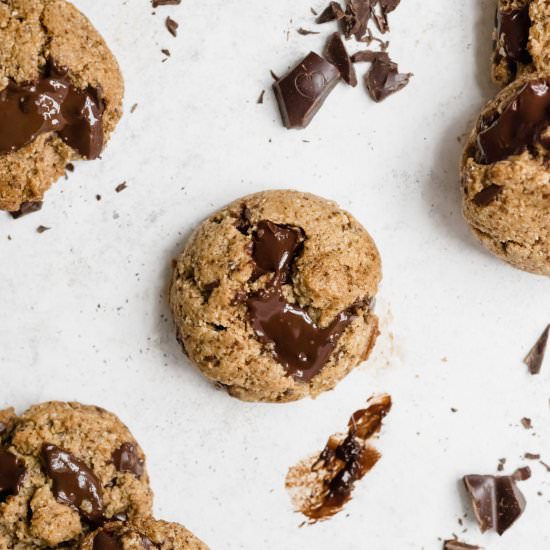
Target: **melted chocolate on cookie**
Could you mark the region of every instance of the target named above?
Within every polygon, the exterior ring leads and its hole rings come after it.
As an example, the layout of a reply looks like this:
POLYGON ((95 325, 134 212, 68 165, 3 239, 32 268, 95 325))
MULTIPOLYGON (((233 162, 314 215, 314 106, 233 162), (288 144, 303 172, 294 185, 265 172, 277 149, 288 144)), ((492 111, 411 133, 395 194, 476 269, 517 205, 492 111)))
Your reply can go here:
POLYGON ((93 523, 100 523, 104 521, 103 512, 102 488, 99 480, 88 466, 71 454, 54 445, 44 444, 41 453, 45 472, 53 482, 53 493, 58 502, 75 507, 85 519, 93 523))
POLYGON ((21 487, 26 471, 24 463, 14 455, 6 450, 0 449, 0 502, 9 496, 17 495, 21 487))
POLYGON ((283 365, 287 373, 298 380, 308 382, 320 371, 328 360, 342 334, 355 317, 357 310, 366 303, 356 304, 339 313, 328 327, 320 328, 309 315, 305 309, 296 304, 289 303, 283 295, 282 286, 288 277, 294 260, 303 243, 304 237, 303 232, 299 229, 264 220, 259 222, 254 238, 252 255, 256 265, 255 274, 274 273, 266 289, 249 296, 247 300, 249 319, 256 335, 262 342, 273 346, 273 353, 277 361, 283 365))
POLYGON ((476 159, 481 164, 491 164, 503 160, 513 155, 520 154, 527 149, 532 150, 537 143, 541 141, 541 135, 550 123, 550 79, 536 79, 526 83, 508 103, 501 113, 494 112, 481 121, 480 128, 477 139, 477 150, 476 159))
POLYGON ((103 106, 95 89, 89 88, 82 90, 74 86, 67 74, 67 70, 50 63, 45 74, 41 75, 37 81, 27 84, 19 85, 12 81, 0 93, 0 155, 13 152, 29 144, 41 134, 55 131, 62 140, 84 157, 91 159, 97 158, 101 152, 103 144, 103 131, 102 120, 103 106))
MULTIPOLYGON (((529 14, 529 3, 518 10, 506 11, 497 10, 497 35, 509 60, 518 63, 527 64, 531 62, 531 57, 527 49, 531 22, 529 14)), ((515 67, 513 67, 515 73, 515 67)))
POLYGON ((134 474, 138 477, 141 477, 144 471, 144 461, 138 457, 136 447, 131 443, 123 443, 118 449, 113 452, 112 459, 116 469, 121 472, 129 472, 134 474))

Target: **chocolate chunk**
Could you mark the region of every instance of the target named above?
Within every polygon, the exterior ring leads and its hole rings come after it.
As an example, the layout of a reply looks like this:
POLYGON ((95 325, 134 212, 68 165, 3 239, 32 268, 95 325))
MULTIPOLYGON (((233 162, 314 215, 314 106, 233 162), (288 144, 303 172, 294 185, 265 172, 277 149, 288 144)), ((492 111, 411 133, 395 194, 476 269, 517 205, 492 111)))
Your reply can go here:
POLYGON ((503 160, 513 155, 520 154, 528 149, 532 151, 540 137, 541 133, 548 125, 550 121, 550 79, 536 79, 526 83, 508 103, 501 113, 495 112, 491 113, 481 121, 477 141, 477 148, 476 161, 481 164, 491 164, 503 160))
POLYGON ((101 531, 94 537, 93 546, 93 550, 122 550, 123 546, 119 536, 117 534, 106 531, 101 531))
POLYGON ((341 6, 338 2, 332 1, 318 17, 315 22, 319 24, 325 23, 331 21, 340 20, 344 17, 345 13, 341 6))
POLYGON ((320 34, 319 32, 306 29, 302 27, 301 27, 296 31, 300 34, 305 36, 310 35, 315 35, 320 34))
POLYGON ((472 545, 453 539, 451 540, 446 540, 444 543, 444 550, 480 550, 479 546, 472 545))
POLYGON ((311 51, 299 64, 286 75, 274 83, 273 88, 276 95, 284 125, 288 128, 303 128, 307 127, 324 102, 326 98, 340 80, 340 74, 336 67, 315 53, 311 51))
POLYGON ((484 207, 487 206, 494 201, 495 198, 502 192, 503 188, 502 186, 495 184, 491 184, 487 187, 486 187, 475 195, 474 200, 473 198, 475 204, 480 207, 484 207))
POLYGON ((136 446, 131 443, 123 443, 118 449, 113 452, 112 459, 116 469, 121 472, 129 472, 134 474, 138 477, 142 476, 144 472, 144 460, 138 457, 136 446))
POLYGON ((71 454, 52 444, 44 444, 41 452, 45 473, 53 482, 52 490, 57 501, 63 504, 71 506, 77 509, 83 517, 93 523, 100 523, 103 519, 103 508, 101 483, 89 467, 71 454))
POLYGON ((351 36, 355 36, 356 40, 361 41, 367 31, 368 24, 373 14, 373 5, 376 0, 347 0, 345 15, 343 19, 343 29, 345 37, 349 39, 351 36))
POLYGON ((103 106, 98 98, 98 92, 90 87, 84 90, 75 87, 67 74, 67 69, 58 67, 53 63, 49 63, 46 72, 37 81, 30 84, 18 85, 12 80, 0 94, 0 154, 6 154, 20 149, 33 141, 41 134, 55 131, 62 140, 87 159, 96 159, 101 152, 103 144, 103 131, 102 120, 103 106))
POLYGON ((181 0, 152 0, 152 4, 153 8, 160 7, 158 6, 173 5, 179 5, 181 2, 181 0))
POLYGON ((168 31, 175 37, 177 36, 177 30, 179 26, 179 25, 176 21, 169 17, 167 17, 165 21, 165 24, 168 31))
POLYGON ((287 373, 300 381, 309 382, 323 367, 336 347, 339 339, 347 327, 354 320, 358 309, 365 306, 366 302, 356 303, 340 313, 326 328, 319 327, 304 309, 298 305, 287 302, 282 292, 282 285, 286 282, 296 255, 301 248, 304 237, 302 230, 264 220, 258 223, 258 229, 254 235, 252 254, 255 264, 254 278, 266 273, 274 273, 266 289, 249 296, 246 303, 250 322, 255 333, 261 341, 273 347, 273 353, 277 361, 283 365, 287 373))
POLYGON ((365 81, 369 94, 374 101, 379 102, 383 100, 392 94, 402 89, 409 83, 412 73, 398 73, 398 65, 390 60, 386 61, 382 56, 377 56, 372 63, 371 68, 365 76, 365 81))
POLYGON ((331 35, 327 41, 326 52, 327 59, 337 67, 343 80, 351 86, 355 87, 357 84, 357 78, 355 69, 348 53, 339 33, 336 32, 331 35))
POLYGON ((471 498, 475 515, 482 533, 493 528, 500 536, 522 515, 526 505, 525 498, 516 485, 516 481, 522 481, 530 477, 530 468, 520 468, 512 476, 468 475, 463 478, 465 486, 471 498))
POLYGON ((6 499, 7 497, 17 495, 22 485, 26 472, 26 468, 22 460, 19 459, 14 455, 6 450, 0 449, 0 502, 6 499))
MULTIPOLYGON (((507 11, 497 10, 497 27, 496 32, 498 39, 498 43, 502 44, 507 58, 513 62, 527 64, 531 62, 531 56, 528 50, 528 44, 531 22, 529 13, 530 2, 518 10, 507 11)), ((514 75, 518 70, 514 69, 514 75)))
POLYGON ((550 325, 548 325, 539 338, 533 347, 525 357, 524 362, 528 367, 530 374, 535 375, 540 373, 544 359, 550 332, 550 325))
POLYGON ((43 203, 41 200, 36 202, 23 202, 20 207, 18 211, 10 212, 10 214, 15 220, 21 217, 41 210, 43 203))
POLYGON ((392 62, 390 58, 388 53, 384 51, 363 50, 353 54, 351 57, 352 63, 363 62, 369 62, 371 63, 377 59, 385 63, 389 64, 392 62))

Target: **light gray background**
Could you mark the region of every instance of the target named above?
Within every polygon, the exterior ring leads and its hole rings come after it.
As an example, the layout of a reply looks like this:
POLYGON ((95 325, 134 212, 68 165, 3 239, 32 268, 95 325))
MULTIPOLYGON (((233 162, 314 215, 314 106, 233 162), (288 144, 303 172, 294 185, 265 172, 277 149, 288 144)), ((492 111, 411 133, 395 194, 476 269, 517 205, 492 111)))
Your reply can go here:
MULTIPOLYGON (((48 399, 76 400, 106 406, 127 422, 147 452, 159 517, 183 522, 216 549, 277 550, 369 550, 440 549, 438 538, 461 532, 457 519, 470 509, 457 482, 464 473, 495 473, 498 458, 508 458, 508 472, 523 464, 523 452, 541 452, 550 463, 549 363, 539 377, 530 377, 520 360, 550 319, 549 280, 514 270, 484 252, 471 237, 461 217, 457 166, 461 148, 456 138, 468 130, 481 105, 494 91, 487 74, 494 0, 405 0, 391 18, 391 52, 403 70, 416 73, 409 87, 380 105, 370 101, 362 87, 338 86, 308 130, 293 133, 282 128, 270 88, 269 68, 280 74, 311 49, 320 49, 332 25, 321 26, 322 36, 299 36, 297 27, 314 28, 309 7, 324 8, 320 0, 235 1, 184 0, 180 7, 159 8, 155 17, 147 0, 77 2, 107 39, 118 58, 126 79, 126 114, 101 161, 77 164, 76 172, 50 190, 42 212, 17 221, 0 216, 0 371, 1 405, 23 408, 48 399), (241 403, 210 387, 183 357, 174 337, 165 297, 171 261, 194 226, 215 209, 246 193, 288 186, 333 198, 365 224, 379 245, 385 272, 378 305, 383 332, 372 360, 355 371, 332 392, 312 401, 277 406, 241 403), (378 443, 384 459, 359 485, 346 511, 330 521, 301 529, 283 486, 287 468, 322 445, 372 393, 388 391, 396 402, 378 443), (168 14, 181 24, 175 40, 163 26, 168 14), (533 417, 534 430, 526 431, 519 423, 523 416, 533 417), (118 195, 113 188, 126 179, 129 188, 118 195), (173 54, 164 64, 160 49, 167 47, 173 54), (35 230, 39 223, 53 228, 40 236, 35 230), (256 105, 256 98, 266 88, 265 104, 256 105)), ((472 520, 466 519, 464 539, 494 549, 541 550, 550 544, 550 474, 533 462, 533 479, 521 485, 529 501, 524 517, 503 537, 481 536, 472 520)))

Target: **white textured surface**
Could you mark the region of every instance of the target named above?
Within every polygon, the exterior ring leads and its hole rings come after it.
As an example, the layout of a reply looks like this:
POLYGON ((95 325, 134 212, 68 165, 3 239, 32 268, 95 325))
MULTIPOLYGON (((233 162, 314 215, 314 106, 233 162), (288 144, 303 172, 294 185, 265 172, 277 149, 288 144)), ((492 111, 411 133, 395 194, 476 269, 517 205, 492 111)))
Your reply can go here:
MULTIPOLYGON (((494 0, 405 0, 392 17, 391 52, 403 70, 416 73, 411 85, 379 106, 370 101, 361 85, 356 89, 338 86, 308 130, 295 133, 282 129, 270 89, 270 68, 280 75, 310 49, 319 49, 331 25, 322 26, 323 36, 298 36, 297 27, 313 28, 309 0, 254 1, 184 0, 181 6, 160 8, 154 17, 148 0, 109 1, 81 0, 76 3, 87 13, 117 54, 127 82, 126 115, 101 162, 79 163, 74 174, 53 188, 41 212, 16 221, 3 214, 0 220, 0 404, 23 408, 46 399, 77 400, 106 406, 127 422, 147 452, 159 517, 183 522, 217 550, 399 550, 440 549, 439 538, 463 531, 456 519, 470 510, 458 482, 463 473, 495 473, 498 458, 506 456, 508 472, 523 463, 523 452, 540 452, 550 463, 550 362, 539 377, 529 377, 520 361, 550 318, 550 281, 512 269, 484 252, 470 236, 460 214, 457 168, 460 146, 456 138, 468 128, 478 109, 493 90, 487 74, 494 0), (384 276, 378 307, 384 332, 371 362, 355 371, 336 390, 315 400, 279 406, 243 404, 210 387, 182 356, 174 337, 165 299, 171 261, 194 226, 215 209, 241 195, 271 187, 293 187, 333 198, 363 222, 377 241, 383 258, 384 276), (391 392, 395 404, 378 444, 384 459, 359 485, 345 513, 323 524, 298 528, 302 518, 293 513, 283 484, 287 467, 322 446, 329 434, 344 427, 349 415, 374 392, 391 392), (168 13, 181 23, 177 40, 170 36, 162 24, 168 13), (525 416, 533 418, 534 430, 526 431, 518 422, 525 416), (118 195, 113 188, 125 179, 129 188, 118 195), (163 47, 169 47, 173 56, 161 64, 163 47), (40 236, 35 230, 39 223, 53 228, 40 236), (255 104, 261 89, 266 88, 265 104, 255 104)), ((466 519, 464 539, 491 549, 542 550, 550 545, 550 473, 532 462, 533 479, 521 485, 529 501, 524 517, 502 537, 480 535, 472 519, 466 519)))

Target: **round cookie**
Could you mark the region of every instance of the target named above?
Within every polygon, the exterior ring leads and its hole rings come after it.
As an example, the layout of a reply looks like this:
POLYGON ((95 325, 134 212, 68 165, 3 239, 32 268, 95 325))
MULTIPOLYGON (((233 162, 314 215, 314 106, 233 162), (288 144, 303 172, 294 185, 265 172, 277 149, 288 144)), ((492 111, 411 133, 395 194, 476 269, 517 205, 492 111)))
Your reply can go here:
POLYGON ((381 275, 380 258, 374 242, 365 229, 349 214, 332 202, 310 194, 285 190, 262 192, 239 199, 205 220, 190 238, 183 252, 175 263, 170 293, 170 300, 178 337, 186 353, 209 379, 226 388, 230 395, 248 401, 285 402, 317 395, 332 388, 355 367, 368 357, 378 334, 378 321, 372 310, 381 275))
POLYGON ((504 89, 484 108, 468 141, 462 161, 463 213, 478 239, 492 252, 518 268, 543 275, 550 275, 550 74, 544 75, 524 75, 504 89))
POLYGON ((0 150, 0 210, 17 211, 28 203, 39 202, 54 181, 64 174, 66 164, 75 159, 97 157, 122 115, 123 81, 117 62, 104 41, 85 16, 66 0, 1 0, 0 5, 0 91, 0 150), (52 112, 57 112, 55 118, 68 124, 61 130, 53 131, 51 124, 40 124, 50 118, 52 112), (50 106, 56 102, 64 106, 60 113, 50 106), (48 83, 48 77, 60 81, 64 86, 48 83), (60 102, 59 90, 68 95, 60 102), (33 93, 32 84, 38 91, 33 93), (31 107, 17 107, 24 104, 31 107))
POLYGON ((82 405, 78 403, 49 402, 34 406, 17 418, 12 408, 0 412, 0 549, 29 550, 73 543, 83 535, 106 521, 123 518, 135 519, 151 514, 152 496, 143 452, 125 425, 114 415, 98 407, 82 405))
POLYGON ((147 518, 131 522, 118 522, 109 524, 86 536, 79 546, 77 550, 209 550, 206 545, 180 524, 147 518))
POLYGON ((547 0, 498 0, 496 19, 496 25, 493 38, 494 42, 492 72, 494 81, 503 86, 513 81, 518 75, 535 72, 550 72, 550 5, 547 0))

